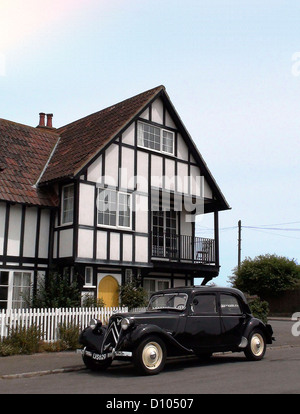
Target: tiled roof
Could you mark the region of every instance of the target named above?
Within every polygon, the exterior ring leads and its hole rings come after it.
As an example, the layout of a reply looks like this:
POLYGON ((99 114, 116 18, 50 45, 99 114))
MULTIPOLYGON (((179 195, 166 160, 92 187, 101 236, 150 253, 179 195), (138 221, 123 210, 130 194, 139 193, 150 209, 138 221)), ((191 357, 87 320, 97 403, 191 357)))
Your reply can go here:
POLYGON ((76 175, 86 164, 90 160, 98 153, 101 148, 120 132, 145 106, 149 102, 161 91, 165 90, 164 86, 159 86, 114 105, 56 130, 61 137, 54 155, 51 159, 40 183, 43 183, 76 175))
POLYGON ((56 205, 56 200, 54 195, 49 190, 46 192, 40 189, 34 188, 57 142, 59 137, 57 133, 44 129, 31 127, 23 125, 10 121, 0 119, 0 200, 4 200, 19 203, 46 206, 52 206, 56 205))

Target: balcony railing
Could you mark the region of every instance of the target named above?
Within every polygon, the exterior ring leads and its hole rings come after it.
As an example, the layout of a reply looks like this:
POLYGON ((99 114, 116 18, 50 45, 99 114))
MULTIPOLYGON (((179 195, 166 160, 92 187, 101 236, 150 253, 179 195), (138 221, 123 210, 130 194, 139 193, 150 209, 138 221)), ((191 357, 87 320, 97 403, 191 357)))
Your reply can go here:
POLYGON ((157 235, 152 233, 152 258, 157 258, 168 259, 173 261, 198 263, 201 264, 215 264, 216 260, 215 247, 215 240, 206 238, 196 237, 181 235, 181 236, 166 233, 157 235))

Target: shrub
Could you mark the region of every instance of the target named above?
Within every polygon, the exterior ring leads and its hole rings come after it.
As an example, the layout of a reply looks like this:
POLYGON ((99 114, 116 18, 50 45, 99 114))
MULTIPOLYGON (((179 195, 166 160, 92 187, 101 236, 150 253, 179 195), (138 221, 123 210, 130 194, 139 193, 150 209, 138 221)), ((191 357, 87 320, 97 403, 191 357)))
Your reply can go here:
POLYGON ((250 298, 248 301, 249 306, 253 316, 261 320, 263 321, 261 322, 267 323, 269 312, 269 306, 268 302, 264 301, 257 297, 253 298, 250 298))
POLYGON ((124 306, 128 307, 130 309, 135 308, 142 307, 146 306, 147 302, 147 293, 144 288, 140 286, 136 286, 135 282, 131 282, 124 285, 120 287, 120 293, 121 305, 124 306))
POLYGON ((38 352, 41 344, 41 331, 39 327, 33 325, 29 328, 23 327, 17 327, 12 329, 7 338, 4 339, 2 343, 0 343, 0 355, 5 356, 13 355, 18 354, 32 354, 38 352))
POLYGON ((59 334, 60 346, 65 350, 75 350, 79 347, 80 347, 78 340, 80 334, 80 330, 79 326, 75 325, 71 323, 72 324, 60 324, 58 330, 59 330, 59 334))

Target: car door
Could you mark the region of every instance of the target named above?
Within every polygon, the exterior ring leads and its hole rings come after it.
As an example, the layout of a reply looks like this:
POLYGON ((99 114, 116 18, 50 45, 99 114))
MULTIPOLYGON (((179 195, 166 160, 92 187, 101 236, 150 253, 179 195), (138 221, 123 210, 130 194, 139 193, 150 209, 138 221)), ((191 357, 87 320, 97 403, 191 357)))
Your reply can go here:
POLYGON ((222 346, 223 346, 229 349, 233 348, 239 345, 241 342, 246 321, 246 316, 243 312, 243 307, 238 297, 232 294, 228 293, 220 293, 219 300, 220 304, 221 322, 222 333, 221 338, 222 346))
POLYGON ((219 346, 221 332, 220 317, 217 304, 217 294, 213 293, 196 293, 192 299, 189 313, 187 316, 185 333, 186 347, 191 348, 197 351, 213 349, 219 346))

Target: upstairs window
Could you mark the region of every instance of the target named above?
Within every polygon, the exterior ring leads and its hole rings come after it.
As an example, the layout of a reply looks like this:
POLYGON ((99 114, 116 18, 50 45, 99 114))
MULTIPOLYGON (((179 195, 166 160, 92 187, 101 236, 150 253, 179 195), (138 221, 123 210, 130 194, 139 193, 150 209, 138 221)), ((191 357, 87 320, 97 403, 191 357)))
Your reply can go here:
POLYGON ((73 222, 74 201, 74 185, 72 184, 70 185, 64 186, 62 190, 61 217, 61 223, 64 224, 72 224, 73 222))
POLYGON ((131 228, 131 218, 132 214, 131 203, 131 195, 126 193, 118 192, 116 190, 106 189, 99 189, 98 192, 97 206, 98 212, 98 225, 112 226, 114 227, 131 228))
POLYGON ((170 154, 174 155, 174 133, 158 127, 144 123, 140 122, 138 124, 138 145, 153 150, 170 154))

